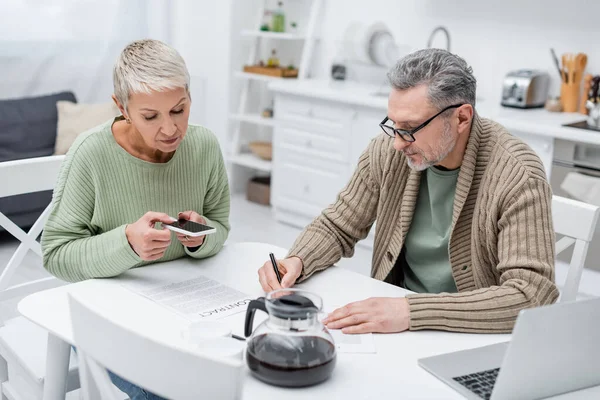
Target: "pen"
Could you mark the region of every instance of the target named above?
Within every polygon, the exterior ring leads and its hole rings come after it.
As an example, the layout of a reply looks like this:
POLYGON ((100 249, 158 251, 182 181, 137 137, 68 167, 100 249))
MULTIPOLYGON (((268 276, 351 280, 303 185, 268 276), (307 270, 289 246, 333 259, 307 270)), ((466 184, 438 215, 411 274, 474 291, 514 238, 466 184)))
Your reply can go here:
POLYGON ((551 54, 554 61, 556 67, 560 76, 562 81, 566 83, 566 75, 561 68, 557 57, 555 52, 553 48, 551 48, 551 54))
POLYGON ((277 266, 276 260, 272 252, 269 255, 271 260, 274 271, 277 277, 279 283, 281 284, 281 276, 277 266))
POLYGON ((233 334, 231 334, 231 337, 237 340, 241 341, 245 341, 246 339, 243 337, 233 334))

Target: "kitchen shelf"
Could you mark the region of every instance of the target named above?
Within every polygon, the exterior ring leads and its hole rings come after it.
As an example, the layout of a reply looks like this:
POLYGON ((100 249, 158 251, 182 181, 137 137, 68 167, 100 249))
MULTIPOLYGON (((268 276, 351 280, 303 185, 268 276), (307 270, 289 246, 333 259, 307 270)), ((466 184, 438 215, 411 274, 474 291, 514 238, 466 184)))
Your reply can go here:
POLYGON ((291 33, 280 32, 264 31, 248 30, 244 30, 240 32, 240 36, 251 37, 256 37, 277 39, 286 40, 303 40, 307 38, 303 35, 299 35, 291 33))
POLYGON ((266 75, 251 73, 249 73, 241 71, 235 71, 234 76, 238 78, 245 79, 264 81, 267 82, 276 80, 287 79, 297 79, 295 78, 285 78, 266 75))
POLYGON ((269 161, 263 160, 251 153, 240 153, 242 154, 233 155, 229 157, 229 161, 234 164, 243 166, 266 172, 270 172, 272 168, 272 163, 269 161))
MULTIPOLYGON (((253 24, 239 29, 230 39, 238 48, 234 50, 234 59, 239 59, 238 55, 247 55, 247 59, 231 64, 230 80, 238 80, 235 86, 239 86, 237 107, 229 109, 227 114, 228 124, 226 157, 228 165, 231 169, 230 183, 232 191, 240 191, 247 187, 249 173, 263 172, 267 176, 274 167, 275 163, 259 158, 253 151, 262 155, 259 142, 265 140, 265 135, 270 136, 272 142, 278 122, 270 118, 262 118, 262 107, 257 108, 269 90, 267 83, 307 79, 314 54, 314 50, 317 40, 318 24, 321 19, 324 0, 299 1, 303 5, 294 8, 294 13, 286 14, 286 19, 302 21, 302 29, 290 29, 286 32, 263 31, 265 14, 272 6, 272 0, 257 0, 261 5, 256 4, 256 18, 253 24), (261 57, 266 56, 263 51, 283 46, 287 51, 281 67, 267 67, 261 57), (251 143, 254 151, 248 150, 251 143), (288 59, 295 61, 287 64, 288 59), (294 68, 288 69, 293 64, 294 68)), ((272 143, 268 152, 272 153, 272 143)))
POLYGON ((230 118, 234 120, 239 121, 255 124, 256 125, 267 126, 271 127, 275 125, 275 121, 271 118, 266 118, 258 114, 230 114, 230 118))

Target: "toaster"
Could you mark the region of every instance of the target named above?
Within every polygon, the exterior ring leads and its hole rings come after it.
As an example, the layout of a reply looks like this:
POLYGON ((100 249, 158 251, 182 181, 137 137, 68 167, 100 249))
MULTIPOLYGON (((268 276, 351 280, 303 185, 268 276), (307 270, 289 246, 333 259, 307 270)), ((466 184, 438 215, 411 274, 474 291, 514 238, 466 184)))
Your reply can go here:
POLYGON ((504 106, 522 108, 528 108, 543 107, 546 101, 548 95, 550 79, 549 74, 545 71, 525 69, 512 71, 507 74, 504 80, 502 92, 502 99, 501 104, 504 106))

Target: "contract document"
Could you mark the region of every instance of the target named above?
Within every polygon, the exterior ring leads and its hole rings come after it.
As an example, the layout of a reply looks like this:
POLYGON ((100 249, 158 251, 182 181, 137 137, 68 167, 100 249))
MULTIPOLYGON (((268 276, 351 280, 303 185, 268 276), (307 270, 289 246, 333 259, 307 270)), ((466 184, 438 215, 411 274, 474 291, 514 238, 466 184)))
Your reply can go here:
POLYGON ((329 329, 329 331, 332 335, 336 346, 336 350, 341 353, 376 353, 376 351, 373 334, 370 333, 366 334, 345 334, 340 330, 329 329))
POLYGON ((145 297, 193 321, 219 319, 234 314, 245 311, 252 297, 204 276, 197 276, 193 278, 174 282, 138 279, 132 277, 125 279, 122 284, 125 288, 145 297))

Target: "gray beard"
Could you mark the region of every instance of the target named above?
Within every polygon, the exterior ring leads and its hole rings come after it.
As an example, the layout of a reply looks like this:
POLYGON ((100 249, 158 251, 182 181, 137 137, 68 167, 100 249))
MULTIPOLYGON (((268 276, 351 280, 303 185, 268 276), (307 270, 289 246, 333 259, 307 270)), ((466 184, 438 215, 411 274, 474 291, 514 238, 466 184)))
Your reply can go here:
POLYGON ((407 155, 407 163, 410 168, 416 171, 422 171, 432 166, 437 164, 447 157, 452 152, 455 147, 457 142, 457 138, 453 137, 451 133, 451 128, 449 124, 444 124, 445 128, 443 133, 440 139, 440 143, 432 150, 434 155, 431 160, 427 158, 423 151, 419 150, 418 153, 422 158, 422 162, 416 165, 407 155))

